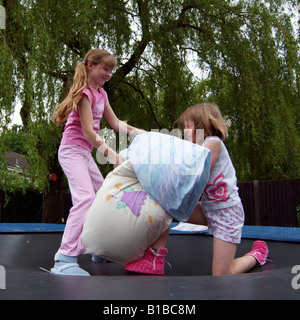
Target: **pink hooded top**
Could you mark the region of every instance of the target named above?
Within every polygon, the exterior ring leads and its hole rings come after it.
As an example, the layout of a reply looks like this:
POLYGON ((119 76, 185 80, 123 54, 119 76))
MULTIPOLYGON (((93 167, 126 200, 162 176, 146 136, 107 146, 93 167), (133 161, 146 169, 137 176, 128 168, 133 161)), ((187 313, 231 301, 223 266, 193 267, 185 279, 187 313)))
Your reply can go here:
MULTIPOLYGON (((91 152, 93 148, 92 144, 86 139, 83 133, 79 112, 74 109, 69 115, 64 131, 63 136, 61 142, 62 145, 76 145, 84 148, 91 152)), ((87 96, 88 99, 92 107, 93 121, 93 130, 98 133, 100 126, 100 122, 102 118, 105 106, 105 102, 107 101, 107 94, 104 89, 100 88, 97 92, 94 88, 85 88, 83 91, 83 95, 87 96)))

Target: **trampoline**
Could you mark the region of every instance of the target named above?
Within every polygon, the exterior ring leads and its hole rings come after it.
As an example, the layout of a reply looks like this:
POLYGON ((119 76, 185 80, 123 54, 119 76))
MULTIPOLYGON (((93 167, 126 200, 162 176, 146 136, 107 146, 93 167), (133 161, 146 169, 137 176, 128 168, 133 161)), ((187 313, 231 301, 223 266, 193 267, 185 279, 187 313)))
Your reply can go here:
MULTIPOLYGON (((92 277, 78 277, 55 275, 39 270, 40 266, 49 270, 53 265, 53 258, 60 244, 64 225, 26 224, 10 224, 0 223, 0 264, 5 268, 6 280, 6 288, 0 291, 0 300, 95 300, 99 301, 130 300, 146 300, 150 302, 154 300, 187 300, 191 301, 202 300, 300 300, 300 289, 293 288, 292 281, 297 275, 292 273, 293 266, 300 265, 300 228, 260 227, 244 226, 242 243, 237 247, 237 256, 243 255, 251 250, 253 239, 264 239, 267 243, 270 251, 269 260, 266 265, 252 269, 249 273, 231 276, 211 277, 212 243, 212 237, 204 232, 171 232, 167 246, 169 251, 166 260, 172 265, 171 269, 166 263, 164 276, 141 275, 129 273, 124 270, 122 265, 115 263, 92 263, 90 255, 80 255, 79 260, 79 265, 90 273, 92 277)), ((299 275, 297 282, 300 286, 299 275)))

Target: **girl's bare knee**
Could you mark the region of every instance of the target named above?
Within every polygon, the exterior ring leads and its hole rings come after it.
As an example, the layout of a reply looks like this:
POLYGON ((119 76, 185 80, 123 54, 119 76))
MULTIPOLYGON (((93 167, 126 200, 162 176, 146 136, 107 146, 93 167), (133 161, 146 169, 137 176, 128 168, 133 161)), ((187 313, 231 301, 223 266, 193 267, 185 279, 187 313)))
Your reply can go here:
POLYGON ((217 268, 213 268, 212 271, 212 275, 215 276, 229 275, 233 275, 234 273, 231 267, 229 270, 228 270, 216 267, 217 268))

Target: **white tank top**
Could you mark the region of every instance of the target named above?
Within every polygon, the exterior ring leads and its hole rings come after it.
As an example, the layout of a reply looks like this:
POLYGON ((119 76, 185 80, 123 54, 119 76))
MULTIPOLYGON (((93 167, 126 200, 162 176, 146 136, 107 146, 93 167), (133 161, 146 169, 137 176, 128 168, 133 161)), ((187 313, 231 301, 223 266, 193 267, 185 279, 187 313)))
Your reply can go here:
POLYGON ((221 148, 220 153, 213 168, 212 168, 207 186, 205 188, 201 202, 201 204, 204 210, 214 210, 226 208, 231 207, 241 202, 238 192, 237 182, 235 170, 228 152, 226 147, 223 142, 219 137, 213 136, 209 136, 204 140, 203 147, 210 141, 214 140, 221 143, 221 148))

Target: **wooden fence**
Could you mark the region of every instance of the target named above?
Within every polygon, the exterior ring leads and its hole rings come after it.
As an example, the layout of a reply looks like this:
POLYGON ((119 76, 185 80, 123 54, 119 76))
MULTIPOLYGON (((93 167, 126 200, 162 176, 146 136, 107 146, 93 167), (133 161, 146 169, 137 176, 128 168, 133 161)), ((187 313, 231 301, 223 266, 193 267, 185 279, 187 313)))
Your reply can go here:
POLYGON ((262 181, 257 181, 238 184, 240 196, 242 200, 245 212, 245 225, 251 225, 278 226, 287 227, 299 227, 297 219, 297 207, 300 207, 300 179, 294 180, 262 181))
MULTIPOLYGON (((299 227, 297 219, 297 211, 296 207, 300 207, 300 179, 295 180, 265 181, 257 181, 238 184, 240 196, 242 200, 245 212, 245 225, 251 225, 277 226, 288 227, 299 227)), ((0 190, 0 222, 39 222, 41 218, 41 213, 42 195, 32 191, 25 194, 21 191, 11 196, 11 200, 7 206, 3 208, 4 198, 0 190)), ((64 204, 65 208, 64 213, 64 219, 66 220, 71 203, 69 198, 66 193, 64 204)))

